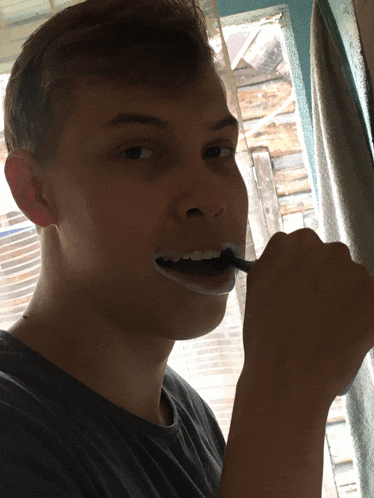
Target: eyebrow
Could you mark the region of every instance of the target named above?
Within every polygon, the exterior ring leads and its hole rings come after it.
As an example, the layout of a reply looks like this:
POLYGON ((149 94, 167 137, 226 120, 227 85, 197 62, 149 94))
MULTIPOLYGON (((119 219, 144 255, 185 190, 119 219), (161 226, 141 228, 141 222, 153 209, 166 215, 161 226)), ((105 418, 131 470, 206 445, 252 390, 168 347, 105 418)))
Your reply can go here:
MULTIPOLYGON (((143 114, 135 113, 120 113, 115 116, 102 126, 107 129, 111 129, 118 126, 123 126, 130 123, 137 123, 145 125, 150 125, 155 126, 164 130, 169 130, 173 127, 170 123, 158 117, 143 114)), ((239 125, 238 120, 234 116, 230 114, 230 115, 209 127, 209 130, 214 131, 219 131, 226 127, 231 126, 235 126, 239 131, 239 125)))

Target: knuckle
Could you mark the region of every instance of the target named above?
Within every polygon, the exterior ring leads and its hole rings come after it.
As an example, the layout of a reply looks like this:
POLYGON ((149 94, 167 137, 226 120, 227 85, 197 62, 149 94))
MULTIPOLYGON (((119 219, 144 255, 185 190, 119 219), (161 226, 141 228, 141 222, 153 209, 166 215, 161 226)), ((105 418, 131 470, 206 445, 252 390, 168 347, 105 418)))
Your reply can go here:
POLYGON ((346 255, 348 254, 351 260, 351 254, 348 246, 345 244, 341 242, 333 242, 328 244, 327 243, 327 247, 335 252, 338 252, 343 254, 346 255))
POLYGON ((287 235, 285 232, 280 231, 276 232, 273 236, 273 237, 277 237, 278 238, 283 237, 287 235))
POLYGON ((301 228, 303 229, 299 229, 289 234, 288 237, 292 237, 292 238, 296 237, 299 238, 312 237, 315 239, 317 238, 319 241, 320 239, 318 235, 313 229, 309 228, 301 228))
POLYGON ((283 232, 276 232, 270 239, 268 242, 268 247, 271 247, 280 243, 280 242, 287 234, 283 232))

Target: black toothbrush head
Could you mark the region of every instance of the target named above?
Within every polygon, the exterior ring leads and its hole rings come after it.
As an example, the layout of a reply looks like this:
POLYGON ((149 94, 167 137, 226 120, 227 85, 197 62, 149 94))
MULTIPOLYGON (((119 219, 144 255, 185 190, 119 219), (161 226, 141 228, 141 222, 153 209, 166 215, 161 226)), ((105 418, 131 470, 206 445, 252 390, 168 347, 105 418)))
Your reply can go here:
POLYGON ((225 261, 227 265, 228 264, 232 265, 240 270, 245 272, 248 273, 257 261, 258 260, 252 261, 246 261, 246 260, 235 257, 231 250, 228 250, 224 252, 225 261))
POLYGON ((233 257, 231 259, 231 263, 237 268, 242 271, 249 273, 250 271, 257 261, 247 261, 239 258, 233 257))

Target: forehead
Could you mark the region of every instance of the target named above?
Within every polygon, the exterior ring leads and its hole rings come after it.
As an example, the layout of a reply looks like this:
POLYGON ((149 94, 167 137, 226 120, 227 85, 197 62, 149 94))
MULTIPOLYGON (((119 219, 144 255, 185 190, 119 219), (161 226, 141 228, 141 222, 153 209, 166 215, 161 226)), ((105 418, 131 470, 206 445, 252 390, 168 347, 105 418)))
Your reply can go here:
POLYGON ((153 112, 161 117, 185 120, 190 117, 195 120, 210 121, 228 114, 226 92, 223 84, 214 70, 204 75, 204 79, 180 90, 174 90, 166 88, 155 88, 146 84, 138 85, 130 85, 120 81, 106 81, 95 78, 82 80, 74 86, 75 104, 69 117, 70 122, 90 122, 90 127, 105 123, 113 117, 116 113, 124 111, 145 111, 149 114, 153 112))

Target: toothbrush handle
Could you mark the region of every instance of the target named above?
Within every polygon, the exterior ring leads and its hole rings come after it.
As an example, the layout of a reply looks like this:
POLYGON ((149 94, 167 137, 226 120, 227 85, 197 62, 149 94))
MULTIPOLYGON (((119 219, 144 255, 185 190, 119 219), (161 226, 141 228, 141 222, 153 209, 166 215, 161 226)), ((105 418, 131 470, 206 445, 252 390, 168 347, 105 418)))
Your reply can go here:
POLYGON ((245 272, 248 273, 255 264, 257 261, 258 260, 252 261, 247 261, 239 258, 233 257, 231 259, 232 264, 237 268, 240 270, 245 272))

